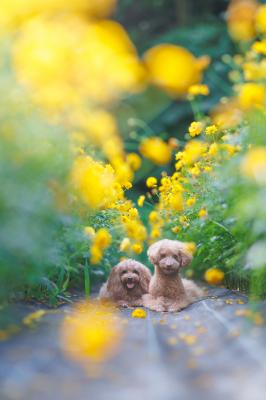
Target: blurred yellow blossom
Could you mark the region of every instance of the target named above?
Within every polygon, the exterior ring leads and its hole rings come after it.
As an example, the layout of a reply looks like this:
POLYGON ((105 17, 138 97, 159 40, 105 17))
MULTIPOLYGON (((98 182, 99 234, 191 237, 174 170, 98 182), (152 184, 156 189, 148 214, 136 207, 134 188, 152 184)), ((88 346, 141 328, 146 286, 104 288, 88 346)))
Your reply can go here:
POLYGON ((209 95, 209 87, 205 84, 196 84, 198 85, 194 85, 190 86, 188 90, 188 94, 194 96, 201 95, 205 96, 209 95))
POLYGON ((252 108, 258 106, 265 104, 265 88, 262 84, 252 83, 244 83, 240 88, 238 98, 239 96, 239 101, 240 105, 243 110, 247 110, 252 108))
POLYGON ((199 218, 205 218, 208 214, 207 210, 205 208, 201 208, 199 212, 198 213, 199 218))
POLYGON ((145 310, 141 308, 136 308, 133 312, 132 310, 131 316, 134 318, 146 318, 147 314, 145 310))
MULTIPOLYGON (((261 54, 266 55, 266 39, 265 39, 261 41, 258 41, 254 42, 252 46, 252 50, 259 54, 261 54)), ((265 15, 266 17, 266 12, 265 15)))
POLYGON ((37 17, 28 21, 23 28, 14 45, 13 58, 15 70, 21 83, 27 87, 35 101, 50 112, 61 113, 71 107, 79 107, 88 100, 94 105, 105 104, 118 99, 125 92, 135 92, 142 89, 145 78, 145 71, 139 60, 135 49, 124 29, 117 22, 106 20, 90 21, 77 15, 61 14, 55 18, 50 18, 46 15, 37 17))
POLYGON ((190 243, 185 243, 185 247, 188 252, 193 255, 194 255, 197 250, 197 245, 193 242, 188 242, 190 243))
POLYGON ((0 21, 1 29, 8 30, 15 28, 21 23, 27 19, 37 15, 46 13, 55 14, 59 12, 73 12, 84 13, 87 17, 92 18, 96 17, 99 18, 107 17, 114 10, 117 0, 63 0, 1 0, 1 12, 0 21))
POLYGON ((139 207, 142 207, 144 203, 145 199, 145 197, 146 196, 142 195, 140 196, 139 197, 137 203, 139 207))
POLYGON ((148 188, 153 188, 157 186, 157 179, 154 177, 148 177, 146 181, 146 184, 148 188))
POLYGON ((255 29, 255 17, 257 10, 258 4, 256 0, 231 0, 227 12, 227 19, 228 29, 229 33, 234 40, 239 41, 245 41, 250 40, 254 38, 256 34, 255 29))
POLYGON ((134 243, 131 248, 132 248, 132 251, 137 254, 138 254, 142 253, 143 249, 143 246, 139 243, 134 243))
POLYGON ((131 243, 129 238, 124 238, 120 244, 120 250, 121 252, 125 252, 125 251, 129 250, 131 243))
POLYGON ((241 120, 242 118, 242 111, 241 111, 239 106, 238 99, 236 98, 229 98, 231 99, 226 99, 226 102, 221 102, 212 109, 210 113, 211 119, 213 123, 221 128, 227 128, 236 126, 241 120))
POLYGON ((95 235, 92 239, 92 244, 90 250, 91 255, 90 260, 91 264, 98 264, 101 260, 105 249, 110 245, 112 238, 110 234, 107 229, 103 228, 102 228, 97 231, 95 235))
POLYGON ((188 130, 191 137, 194 137, 200 135, 203 129, 203 124, 201 122, 197 122, 195 121, 191 123, 188 130))
POLYGON ((82 363, 85 367, 91 363, 101 363, 112 357, 118 350, 123 334, 121 322, 113 307, 107 305, 90 302, 76 305, 73 309, 70 315, 66 316, 62 324, 61 334, 63 349, 68 356, 78 362, 82 363))
POLYGON ((258 9, 256 14, 255 21, 256 28, 259 33, 266 34, 266 5, 260 5, 258 9))
POLYGON ((137 171, 141 166, 141 161, 142 163, 140 156, 136 153, 130 153, 128 154, 127 155, 126 160, 129 166, 135 171, 137 171))
POLYGON ((211 268, 206 271, 205 270, 204 278, 209 284, 213 284, 216 285, 222 282, 224 278, 224 272, 218 268, 211 268))
POLYGON ((208 65, 210 61, 208 57, 195 58, 188 50, 182 47, 169 44, 160 44, 148 50, 143 57, 148 70, 150 79, 152 83, 158 86, 172 96, 176 97, 186 94, 189 88, 194 84, 198 84, 201 80, 203 71, 208 65))
POLYGON ((259 183, 264 184, 266 183, 266 147, 254 147, 256 148, 251 148, 246 154, 243 159, 241 165, 241 170, 244 175, 255 180, 259 183))
POLYGON ((194 205, 196 201, 196 197, 191 197, 187 199, 186 203, 187 207, 188 205, 189 207, 194 205))
POLYGON ((213 135, 217 133, 218 129, 216 125, 209 125, 211 126, 207 126, 205 130, 206 135, 213 135))
POLYGON ((139 149, 141 154, 145 157, 149 159, 156 164, 160 165, 164 165, 168 163, 171 159, 172 153, 172 148, 168 143, 164 142, 161 138, 157 137, 152 137, 148 138, 145 138, 142 142, 139 149))
POLYGON ((94 208, 101 208, 111 206, 112 203, 119 199, 123 199, 123 191, 121 186, 117 183, 113 168, 109 165, 105 165, 94 160, 88 156, 83 156, 76 159, 73 166, 71 174, 71 182, 74 188, 81 197, 84 202, 88 204, 89 207, 94 208))
POLYGON ((180 226, 176 226, 171 229, 173 233, 177 234, 178 233, 181 231, 181 227, 180 226))
POLYGON ((30 326, 35 322, 39 321, 47 312, 46 310, 40 309, 25 316, 22 321, 24 325, 30 326))

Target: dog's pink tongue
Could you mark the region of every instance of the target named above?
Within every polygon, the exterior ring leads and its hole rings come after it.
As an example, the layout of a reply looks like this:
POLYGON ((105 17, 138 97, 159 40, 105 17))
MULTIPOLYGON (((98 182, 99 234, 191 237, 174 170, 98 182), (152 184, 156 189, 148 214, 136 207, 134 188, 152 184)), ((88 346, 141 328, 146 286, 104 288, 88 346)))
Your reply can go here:
POLYGON ((131 289, 134 287, 134 283, 132 283, 128 282, 127 285, 128 288, 131 289))

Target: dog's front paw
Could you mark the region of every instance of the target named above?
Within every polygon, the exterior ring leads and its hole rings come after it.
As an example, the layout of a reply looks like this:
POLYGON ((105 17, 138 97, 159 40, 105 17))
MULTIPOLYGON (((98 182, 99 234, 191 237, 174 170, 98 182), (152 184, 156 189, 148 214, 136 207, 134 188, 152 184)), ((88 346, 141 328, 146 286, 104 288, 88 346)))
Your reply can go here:
POLYGON ((129 306, 127 303, 123 302, 118 302, 117 305, 118 306, 121 308, 128 308, 129 306))

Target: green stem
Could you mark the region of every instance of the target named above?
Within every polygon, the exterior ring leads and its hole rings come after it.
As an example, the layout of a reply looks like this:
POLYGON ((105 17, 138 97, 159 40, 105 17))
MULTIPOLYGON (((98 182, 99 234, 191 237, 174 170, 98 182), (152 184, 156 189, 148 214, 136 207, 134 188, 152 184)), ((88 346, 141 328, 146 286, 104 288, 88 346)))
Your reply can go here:
POLYGON ((211 219, 209 219, 209 221, 218 226, 225 231, 232 237, 234 238, 233 234, 229 231, 231 230, 228 230, 225 226, 218 222, 211 219))
POLYGON ((199 105, 197 101, 198 100, 192 99, 190 102, 195 121, 199 121, 203 118, 203 114, 201 113, 199 105))
POLYGON ((90 276, 88 263, 86 258, 85 262, 84 271, 84 284, 85 292, 85 296, 88 297, 90 296, 90 276))

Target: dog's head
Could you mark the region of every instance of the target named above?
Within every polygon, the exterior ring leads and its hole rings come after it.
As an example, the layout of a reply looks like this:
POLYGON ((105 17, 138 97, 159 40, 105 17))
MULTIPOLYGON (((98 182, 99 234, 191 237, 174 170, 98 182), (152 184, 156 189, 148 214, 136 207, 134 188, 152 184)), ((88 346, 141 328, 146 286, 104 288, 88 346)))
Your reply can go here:
POLYGON ((186 249, 186 244, 179 241, 165 239, 157 242, 151 245, 148 250, 148 256, 151 262, 161 270, 165 275, 170 275, 178 273, 181 268, 189 264, 192 260, 192 256, 186 249))
POLYGON ((137 289, 139 289, 140 293, 143 294, 148 292, 149 283, 151 278, 151 273, 149 269, 139 262, 129 259, 127 259, 122 261, 114 267, 111 270, 107 285, 109 291, 118 294, 126 291, 128 295, 136 293, 137 289))

